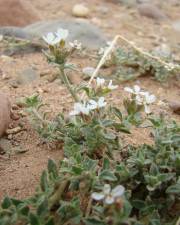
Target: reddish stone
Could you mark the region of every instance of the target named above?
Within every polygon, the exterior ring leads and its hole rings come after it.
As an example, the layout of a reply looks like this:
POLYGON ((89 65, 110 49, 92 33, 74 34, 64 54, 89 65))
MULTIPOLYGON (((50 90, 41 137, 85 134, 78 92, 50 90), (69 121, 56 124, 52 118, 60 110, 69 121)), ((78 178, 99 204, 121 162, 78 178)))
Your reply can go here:
POLYGON ((10 117, 11 111, 11 107, 10 102, 7 96, 7 95, 4 94, 0 92, 0 137, 4 134, 9 125, 11 121, 10 117))
POLYGON ((25 0, 0 0, 0 26, 24 26, 32 23, 38 20, 39 20, 39 18, 36 13, 32 6, 25 0))

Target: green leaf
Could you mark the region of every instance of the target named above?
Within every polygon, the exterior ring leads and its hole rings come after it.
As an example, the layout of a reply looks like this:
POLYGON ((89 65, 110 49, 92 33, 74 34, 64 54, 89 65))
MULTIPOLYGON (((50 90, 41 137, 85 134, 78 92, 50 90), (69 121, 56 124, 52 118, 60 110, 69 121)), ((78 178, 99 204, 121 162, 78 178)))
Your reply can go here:
POLYGON ((48 162, 48 172, 53 174, 54 179, 58 177, 58 171, 55 161, 51 159, 49 159, 48 162))
POLYGON ((48 201, 46 198, 45 201, 44 199, 38 207, 37 210, 37 215, 41 217, 45 216, 48 212, 48 201))
POLYGON ((110 167, 110 162, 108 158, 104 158, 103 165, 103 170, 108 170, 110 167))
POLYGON ((82 168, 79 166, 74 166, 73 165, 72 170, 74 173, 74 174, 79 175, 83 172, 83 168, 82 168))
POLYGON ((29 221, 31 225, 41 225, 39 220, 37 216, 35 214, 31 213, 29 215, 29 221))
POLYGON ((20 204, 18 207, 18 211, 22 214, 20 215, 27 216, 28 216, 29 210, 30 210, 28 206, 24 203, 20 204))
POLYGON ((112 140, 116 139, 116 135, 115 134, 111 132, 105 133, 103 132, 102 134, 104 138, 111 140, 112 140))
POLYGON ((166 191, 166 193, 171 194, 180 194, 180 183, 177 183, 177 184, 169 186, 166 191))
POLYGON ((151 225, 161 225, 161 223, 159 219, 151 219, 150 224, 151 225))
POLYGON ((40 184, 42 191, 47 191, 49 186, 48 183, 47 172, 45 171, 44 170, 41 176, 41 179, 40 184))
POLYGON ((106 225, 106 223, 104 223, 104 222, 94 218, 88 218, 83 220, 86 225, 106 225))
POLYGON ((114 127, 117 131, 129 134, 131 134, 131 133, 128 127, 127 127, 123 124, 118 123, 114 123, 113 125, 114 127))
POLYGON ((15 204, 16 208, 17 206, 23 203, 23 201, 17 199, 11 198, 11 200, 14 206, 15 204))
POLYGON ((12 204, 12 202, 10 198, 9 197, 5 197, 1 205, 2 208, 4 209, 8 209, 12 204))
POLYGON ((101 180, 112 181, 117 181, 117 178, 114 174, 114 173, 108 170, 104 170, 100 173, 99 177, 101 180))
POLYGON ((141 200, 137 199, 132 201, 132 206, 135 207, 135 208, 140 210, 146 206, 145 202, 141 200))
POLYGON ((123 211, 125 218, 128 218, 130 216, 132 209, 132 207, 129 201, 125 200, 124 201, 124 210, 123 211))
POLYGON ((118 108, 114 107, 112 107, 112 109, 115 115, 122 121, 123 119, 122 113, 121 112, 118 108))
POLYGON ((54 220, 53 218, 50 218, 47 223, 44 224, 46 225, 55 225, 54 220))

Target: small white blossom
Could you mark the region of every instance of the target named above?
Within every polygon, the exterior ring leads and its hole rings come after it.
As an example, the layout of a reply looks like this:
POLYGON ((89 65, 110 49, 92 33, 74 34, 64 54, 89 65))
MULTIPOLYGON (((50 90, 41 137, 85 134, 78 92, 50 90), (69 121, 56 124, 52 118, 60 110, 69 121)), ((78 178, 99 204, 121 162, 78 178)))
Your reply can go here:
POLYGON ((84 104, 80 103, 76 103, 75 102, 73 111, 70 112, 70 116, 74 116, 78 115, 82 113, 83 114, 88 115, 90 110, 89 110, 88 106, 86 106, 85 102, 84 104))
POLYGON ((105 79, 97 77, 96 80, 97 87, 103 87, 105 83, 105 79))
POLYGON ((147 114, 151 113, 151 111, 149 105, 155 102, 156 101, 156 97, 155 96, 150 94, 149 92, 145 92, 141 91, 141 88, 137 85, 135 85, 133 89, 128 87, 125 87, 124 90, 134 95, 135 95, 135 99, 137 104, 139 105, 143 105, 144 107, 145 113, 147 114))
POLYGON ((81 43, 76 40, 73 41, 75 42, 69 42, 69 44, 71 47, 76 49, 79 50, 82 48, 82 43, 81 43))
POLYGON ((149 92, 145 92, 141 94, 144 95, 143 101, 142 105, 143 103, 144 107, 146 114, 152 113, 151 112, 149 105, 155 102, 156 101, 156 97, 153 95, 149 94, 149 92))
POLYGON ((65 41, 68 36, 69 32, 70 31, 61 28, 60 29, 59 28, 55 34, 51 32, 49 33, 45 36, 43 36, 43 38, 47 44, 51 45, 55 45, 59 43, 63 40, 65 41))
POLYGON ((141 89, 138 85, 134 85, 134 88, 125 87, 124 90, 132 94, 133 94, 137 95, 141 93, 141 89))
POLYGON ((97 100, 99 101, 91 100, 89 102, 88 107, 91 111, 92 110, 105 107, 107 103, 105 101, 104 97, 101 97, 97 100))
POLYGON ((74 109, 68 114, 71 116, 75 116, 80 114, 89 115, 90 111, 95 110, 93 109, 98 109, 106 106, 107 102, 106 104, 104 97, 100 97, 97 102, 94 100, 89 100, 89 102, 87 103, 75 103, 74 105, 74 109))
POLYGON ((111 186, 109 184, 105 184, 102 192, 98 193, 96 192, 92 193, 91 197, 93 197, 91 198, 97 201, 104 200, 105 203, 107 204, 111 204, 115 202, 117 198, 121 197, 124 194, 125 188, 121 185, 116 186, 115 188, 111 190, 111 186))
POLYGON ((113 90, 119 87, 117 86, 119 85, 114 85, 113 86, 112 81, 111 79, 108 85, 108 89, 113 90))
POLYGON ((56 35, 60 41, 63 40, 65 41, 67 38, 69 34, 69 31, 65 29, 59 28, 56 33, 56 35))
POLYGON ((105 48, 101 47, 98 52, 99 55, 103 55, 106 50, 105 48))
POLYGON ((155 95, 153 95, 148 92, 145 92, 141 94, 144 95, 144 99, 146 104, 151 104, 155 102, 156 100, 156 99, 155 95))
POLYGON ((47 44, 51 45, 55 45, 59 43, 59 39, 52 33, 48 33, 45 37, 44 35, 43 38, 47 44))

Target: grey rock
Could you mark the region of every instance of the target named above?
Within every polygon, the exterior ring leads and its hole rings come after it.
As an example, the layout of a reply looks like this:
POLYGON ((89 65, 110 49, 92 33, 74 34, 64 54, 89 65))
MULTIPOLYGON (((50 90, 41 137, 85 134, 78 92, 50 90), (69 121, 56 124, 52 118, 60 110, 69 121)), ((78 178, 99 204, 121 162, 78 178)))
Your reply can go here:
POLYGON ((152 4, 148 3, 145 3, 141 4, 138 6, 138 10, 140 14, 141 15, 158 21, 166 20, 167 18, 167 16, 165 15, 163 11, 162 11, 156 6, 152 4))
POLYGON ((17 73, 16 80, 17 83, 20 84, 25 85, 31 83, 36 80, 39 79, 40 76, 39 75, 35 70, 30 67, 27 68, 17 73))
POLYGON ((61 27, 61 28, 68 29, 70 33, 68 41, 79 40, 83 45, 84 46, 90 49, 96 49, 100 47, 105 46, 106 44, 107 39, 103 33, 98 27, 83 19, 78 19, 76 20, 72 20, 64 21, 60 20, 48 21, 43 21, 32 24, 23 28, 13 27, 0 27, 0 35, 11 36, 28 40, 41 39, 43 35, 45 35, 49 32, 53 32, 57 31, 57 29, 61 27))
POLYGON ((33 24, 24 28, 24 31, 31 35, 35 37, 41 37, 49 32, 53 32, 57 31, 57 29, 61 27, 61 28, 68 29, 70 33, 68 39, 69 37, 68 41, 78 40, 78 41, 82 42, 83 46, 84 46, 91 49, 96 49, 102 46, 106 46, 106 38, 100 29, 94 25, 86 21, 81 19, 82 20, 64 21, 59 20, 53 21, 44 21, 33 24))
POLYGON ((28 40, 32 38, 32 36, 25 31, 24 30, 23 28, 7 26, 3 27, 0 27, 0 35, 7 36, 8 36, 24 39, 28 39, 28 40))

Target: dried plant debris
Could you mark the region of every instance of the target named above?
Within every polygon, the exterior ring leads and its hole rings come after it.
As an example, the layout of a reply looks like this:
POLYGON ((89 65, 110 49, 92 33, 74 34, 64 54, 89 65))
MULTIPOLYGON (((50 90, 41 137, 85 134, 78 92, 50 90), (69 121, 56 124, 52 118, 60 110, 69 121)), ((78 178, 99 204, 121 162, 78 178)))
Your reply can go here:
MULTIPOLYGON (((113 78, 121 81, 125 81, 135 79, 140 76, 150 75, 155 77, 155 79, 161 82, 167 81, 168 78, 175 76, 179 76, 180 72, 180 65, 176 64, 173 60, 173 58, 167 57, 163 58, 153 54, 146 52, 139 48, 133 43, 129 41, 125 38, 119 35, 116 37, 122 39, 125 43, 121 47, 113 48, 106 58, 104 65, 106 67, 112 67, 113 72, 111 74, 113 78)), ((111 43, 107 43, 107 47, 100 49, 98 54, 101 56, 106 52, 109 47, 111 43)))

